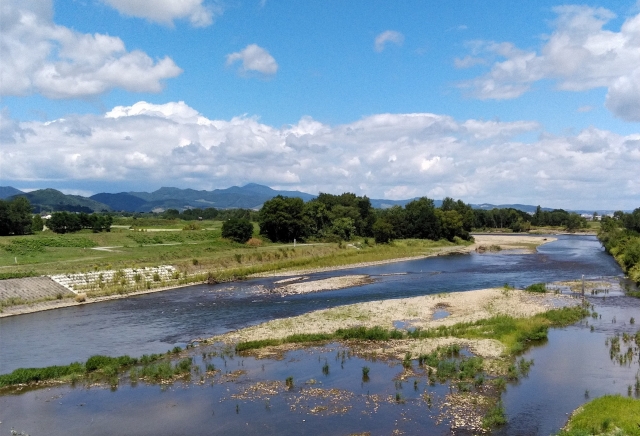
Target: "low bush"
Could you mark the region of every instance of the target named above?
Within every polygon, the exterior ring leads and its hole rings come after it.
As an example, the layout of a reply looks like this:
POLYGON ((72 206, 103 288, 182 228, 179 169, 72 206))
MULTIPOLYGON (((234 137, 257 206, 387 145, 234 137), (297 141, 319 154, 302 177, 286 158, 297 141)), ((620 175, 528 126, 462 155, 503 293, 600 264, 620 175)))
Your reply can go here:
POLYGON ((535 283, 525 288, 525 291, 529 292, 540 293, 545 293, 547 292, 546 285, 545 283, 535 283))
POLYGON ((138 363, 138 359, 132 358, 130 356, 126 355, 118 357, 112 357, 101 355, 94 355, 89 358, 85 364, 86 372, 90 372, 105 368, 106 367, 124 367, 133 365, 138 363))

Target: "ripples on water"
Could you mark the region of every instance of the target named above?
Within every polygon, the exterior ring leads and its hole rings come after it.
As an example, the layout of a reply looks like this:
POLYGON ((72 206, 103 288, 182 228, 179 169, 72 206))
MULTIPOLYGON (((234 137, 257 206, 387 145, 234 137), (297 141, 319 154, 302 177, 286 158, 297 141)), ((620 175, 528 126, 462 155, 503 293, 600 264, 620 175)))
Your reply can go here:
MULTIPOLYGON (((0 422, 37 434, 199 434, 204 432, 234 434, 346 434, 364 431, 388 434, 397 429, 413 435, 428 430, 430 434, 449 434, 447 426, 435 426, 438 410, 430 410, 424 398, 425 391, 437 398, 448 392, 447 385, 428 387, 422 378, 417 384, 393 382, 403 367, 353 358, 340 362, 334 359, 335 351, 290 352, 285 360, 219 359, 214 363, 224 371, 248 370, 237 382, 198 385, 177 383, 171 386, 124 385, 113 392, 103 388, 89 389, 61 387, 0 398, 0 422), (347 414, 309 413, 311 408, 327 406, 319 399, 294 399, 307 386, 344 389, 352 393, 347 414), (283 380, 292 375, 296 384, 295 391, 253 401, 233 400, 232 395, 261 380, 283 380), (398 391, 406 402, 372 401, 370 394, 389 399, 398 391), (361 381, 361 367, 370 366, 371 381, 361 381), (327 377, 320 369, 326 359, 332 368, 327 377), (316 386, 303 384, 312 379, 320 381, 316 386)), ((275 279, 258 279, 231 285, 199 286, 103 303, 0 319, 1 373, 22 366, 40 366, 86 359, 90 354, 133 355, 163 351, 196 337, 207 336, 279 317, 295 315, 312 310, 363 301, 458 291, 505 285, 524 286, 534 283, 620 275, 620 270, 594 237, 570 236, 539 248, 537 255, 505 253, 441 257, 310 276, 309 280, 347 274, 369 274, 377 278, 376 283, 356 288, 283 298, 261 293, 261 287, 270 287, 275 279)), ((497 433, 550 435, 566 422, 567 414, 590 398, 609 393, 626 394, 628 385, 634 382, 639 362, 624 366, 611 362, 605 340, 624 331, 635 334, 636 328, 627 321, 634 315, 640 321, 640 300, 611 295, 590 298, 601 318, 585 320, 579 325, 549 331, 549 342, 527 352, 525 358, 535 360, 528 377, 509 387, 503 397, 510 423, 497 433)))
POLYGON ((574 279, 584 274, 589 277, 620 275, 620 270, 611 257, 606 254, 594 236, 559 236, 559 241, 540 246, 537 254, 515 254, 507 252, 446 256, 333 272, 310 274, 308 280, 315 280, 337 275, 368 274, 376 279, 375 283, 359 287, 319 293, 283 297, 261 293, 262 287, 272 287, 276 278, 258 279, 212 286, 200 285, 134 297, 5 318, 0 318, 0 373, 6 373, 16 368, 65 364, 77 360, 86 360, 90 355, 98 354, 139 356, 146 353, 160 353, 199 337, 207 337, 277 318, 292 316, 319 309, 360 302, 502 286, 506 283, 516 286, 526 286, 532 283, 574 279))

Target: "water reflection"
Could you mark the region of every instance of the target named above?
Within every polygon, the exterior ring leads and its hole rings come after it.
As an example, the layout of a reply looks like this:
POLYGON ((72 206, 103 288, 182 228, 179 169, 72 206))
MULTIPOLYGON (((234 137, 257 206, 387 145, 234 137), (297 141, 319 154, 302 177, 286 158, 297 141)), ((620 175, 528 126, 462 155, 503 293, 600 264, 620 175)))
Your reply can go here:
POLYGON ((373 284, 334 291, 283 297, 262 293, 263 287, 273 287, 274 278, 257 279, 244 282, 212 286, 200 285, 130 298, 48 311, 0 319, 0 373, 6 373, 16 368, 65 364, 75 360, 86 360, 90 355, 98 354, 139 356, 146 353, 162 353, 176 345, 183 346, 193 338, 206 337, 273 319, 297 315, 319 309, 360 302, 484 288, 504 285, 525 286, 533 283, 575 279, 584 274, 588 277, 620 275, 620 269, 593 236, 560 236, 558 241, 540 246, 537 254, 516 254, 505 252, 437 257, 341 271, 309 274, 309 280, 339 275, 368 274, 377 279, 373 284))

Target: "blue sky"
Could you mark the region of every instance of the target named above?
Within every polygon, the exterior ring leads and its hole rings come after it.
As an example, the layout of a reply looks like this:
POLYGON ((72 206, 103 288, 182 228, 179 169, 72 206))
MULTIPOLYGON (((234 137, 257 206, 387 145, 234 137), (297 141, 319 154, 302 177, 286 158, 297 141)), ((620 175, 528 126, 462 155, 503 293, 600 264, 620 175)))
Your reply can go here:
POLYGON ((640 205, 640 7, 633 1, 590 2, 579 6, 555 1, 519 2, 498 1, 404 2, 350 1, 231 1, 185 0, 180 7, 169 0, 8 1, 2 5, 1 62, 0 184, 25 189, 50 187, 81 194, 155 189, 166 186, 212 189, 253 182, 314 193, 350 191, 375 197, 452 196, 468 202, 516 202, 568 208, 632 209, 640 205))

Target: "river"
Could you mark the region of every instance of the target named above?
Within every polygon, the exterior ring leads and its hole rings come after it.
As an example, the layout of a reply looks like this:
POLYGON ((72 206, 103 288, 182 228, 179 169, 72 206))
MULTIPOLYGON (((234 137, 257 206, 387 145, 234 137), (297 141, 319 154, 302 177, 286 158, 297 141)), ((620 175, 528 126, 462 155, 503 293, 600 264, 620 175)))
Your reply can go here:
MULTIPOLYGON (((128 434, 150 435, 195 434, 258 434, 262 435, 331 434, 341 435, 365 432, 372 434, 451 434, 438 403, 452 387, 446 384, 428 385, 424 376, 400 380, 403 369, 398 362, 367 361, 345 353, 339 343, 286 354, 283 360, 244 358, 237 356, 200 357, 200 349, 193 354, 197 365, 213 364, 223 372, 212 381, 177 383, 167 386, 122 383, 116 389, 62 386, 0 396, 0 434, 12 428, 34 435, 88 434, 93 435, 128 434), (272 383, 292 376, 296 386, 278 393, 246 395, 246 390, 258 383, 272 383), (370 367, 371 377, 365 382, 361 375, 362 366, 370 367), (306 394, 316 387, 324 389, 316 396, 306 394)), ((0 361, 3 374, 17 367, 65 364, 98 353, 114 355, 161 352, 197 337, 209 336, 272 319, 329 307, 366 301, 478 289, 508 284, 521 287, 532 283, 603 277, 615 282, 623 276, 612 258, 604 253, 595 236, 560 236, 557 241, 541 246, 535 254, 507 252, 446 256, 329 273, 310 274, 309 279, 348 274, 370 274, 376 282, 355 288, 306 295, 282 297, 258 292, 263 287, 271 287, 275 277, 213 286, 202 285, 131 298, 0 319, 0 361)), ((523 357, 535 360, 528 376, 508 385, 502 396, 509 424, 496 430, 496 434, 548 435, 556 432, 566 421, 570 412, 590 398, 613 393, 627 395, 638 374, 638 356, 623 366, 611 360, 606 341, 623 332, 635 334, 637 327, 629 321, 633 317, 640 319, 640 301, 615 293, 587 297, 599 315, 570 327, 550 330, 548 343, 531 348, 523 357)))
POLYGON ((444 292, 455 292, 501 286, 507 283, 514 286, 525 286, 538 282, 550 282, 577 278, 621 275, 620 269, 613 259, 605 253, 595 236, 560 235, 558 241, 540 246, 535 254, 506 251, 496 253, 443 256, 390 264, 309 275, 309 280, 348 274, 370 274, 376 281, 369 285, 329 292, 283 297, 261 293, 260 288, 272 286, 274 279, 257 279, 211 286, 199 285, 129 298, 34 313, 0 319, 0 375, 21 367, 37 367, 67 364, 74 361, 83 361, 95 354, 140 356, 144 354, 165 352, 177 345, 182 346, 194 338, 208 337, 273 319, 297 315, 311 311, 341 305, 391 298, 400 298, 444 292))

